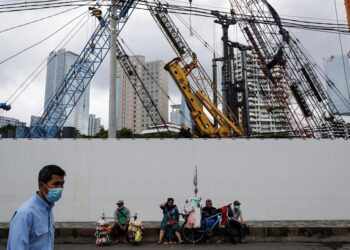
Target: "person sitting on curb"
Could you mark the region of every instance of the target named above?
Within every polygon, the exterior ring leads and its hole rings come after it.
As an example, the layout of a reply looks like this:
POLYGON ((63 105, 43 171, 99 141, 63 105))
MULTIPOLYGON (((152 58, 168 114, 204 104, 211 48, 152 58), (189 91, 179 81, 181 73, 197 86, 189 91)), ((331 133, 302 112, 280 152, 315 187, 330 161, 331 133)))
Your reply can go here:
POLYGON ((202 219, 207 218, 215 214, 217 210, 216 208, 212 206, 212 202, 211 199, 207 199, 205 205, 205 207, 203 207, 201 212, 202 214, 202 219))
POLYGON ((232 233, 235 228, 238 232, 240 238, 240 242, 244 244, 246 244, 247 243, 245 239, 246 233, 246 224, 243 219, 242 214, 242 212, 240 208, 241 203, 237 200, 233 202, 233 210, 230 205, 228 208, 228 219, 229 223, 228 225, 230 229, 231 233, 231 239, 232 243, 235 243, 235 241, 233 233, 232 233))
POLYGON ((117 205, 117 209, 115 210, 114 217, 116 222, 113 227, 112 230, 113 234, 112 234, 115 241, 117 243, 118 243, 120 239, 123 243, 127 243, 127 232, 130 219, 130 210, 124 206, 124 202, 123 200, 119 200, 116 204, 117 205))
POLYGON ((163 211, 163 219, 161 223, 161 227, 160 231, 158 244, 162 244, 163 243, 164 236, 167 240, 169 240, 164 242, 164 244, 173 243, 174 243, 174 239, 176 235, 177 238, 179 243, 183 243, 185 241, 183 241, 179 232, 180 227, 178 223, 179 219, 179 212, 177 207, 174 203, 174 199, 172 198, 168 198, 167 201, 161 204, 160 207, 163 211))

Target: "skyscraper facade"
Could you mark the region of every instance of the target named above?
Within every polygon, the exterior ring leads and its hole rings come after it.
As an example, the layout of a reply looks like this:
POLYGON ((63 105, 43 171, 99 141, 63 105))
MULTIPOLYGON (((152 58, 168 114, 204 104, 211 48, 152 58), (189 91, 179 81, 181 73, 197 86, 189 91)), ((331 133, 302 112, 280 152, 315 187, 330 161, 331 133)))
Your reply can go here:
MULTIPOLYGON (((283 117, 275 115, 270 110, 281 110, 286 109, 281 104, 273 103, 273 104, 266 101, 263 96, 273 96, 274 92, 270 87, 263 72, 261 71, 257 55, 249 51, 247 53, 246 68, 247 74, 248 96, 249 116, 252 135, 258 136, 261 135, 266 135, 278 133, 282 133, 286 130, 285 125, 285 121, 283 117)), ((243 66, 241 53, 237 53, 235 60, 235 79, 238 81, 243 80, 242 68, 243 66)), ((279 74, 278 69, 276 69, 273 74, 279 74)), ((240 93, 239 98, 241 102, 243 98, 240 93)), ((242 110, 240 113, 240 120, 242 120, 242 110)))
MULTIPOLYGON (((68 72, 78 57, 78 55, 64 49, 60 49, 59 51, 50 53, 47 64, 47 70, 44 107, 46 108, 52 98, 62 82, 65 76, 68 72)), ((88 135, 89 110, 90 86, 88 86, 66 121, 64 126, 69 127, 74 127, 79 130, 80 134, 88 135)))
POLYGON ((181 98, 181 112, 180 125, 185 125, 189 128, 192 128, 193 124, 190 112, 187 105, 186 100, 182 95, 181 98))
POLYGON ((30 121, 30 127, 34 126, 35 123, 39 121, 41 117, 37 116, 33 116, 32 114, 30 121))
MULTIPOLYGON (((332 56, 325 60, 324 65, 325 63, 325 71, 327 75, 334 84, 335 86, 350 103, 350 63, 349 65, 350 52, 346 55, 340 55, 332 56)), ((336 93, 334 89, 327 85, 327 90, 328 94, 334 103, 339 113, 344 114, 350 114, 349 105, 344 102, 336 93)))
POLYGON ((171 109, 172 109, 170 113, 170 122, 176 125, 181 125, 181 104, 173 104, 175 105, 171 105, 171 109))
MULTIPOLYGON (((150 126, 154 125, 149 117, 126 74, 118 62, 117 71, 117 127, 118 129, 127 128, 132 129, 134 133, 138 133, 150 126)), ((144 56, 132 56, 130 59, 142 81, 147 89, 152 99, 166 123, 168 120, 168 76, 164 68, 165 63, 161 61, 146 62, 144 56)), ((133 83, 139 86, 140 84, 139 80, 134 76, 131 79, 133 83)))
POLYGON ((90 114, 89 117, 88 134, 89 136, 93 136, 97 134, 101 129, 101 120, 100 118, 96 118, 96 115, 92 114, 90 114))

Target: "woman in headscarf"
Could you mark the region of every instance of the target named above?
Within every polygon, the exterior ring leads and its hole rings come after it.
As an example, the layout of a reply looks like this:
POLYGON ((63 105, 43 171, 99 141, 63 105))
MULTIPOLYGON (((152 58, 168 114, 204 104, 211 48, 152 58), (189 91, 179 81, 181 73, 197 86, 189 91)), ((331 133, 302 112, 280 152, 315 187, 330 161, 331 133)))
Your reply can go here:
POLYGON ((174 199, 172 198, 168 198, 166 202, 161 204, 160 207, 163 211, 163 219, 161 223, 161 227, 160 232, 158 244, 162 244, 164 239, 164 237, 168 240, 163 243, 165 244, 170 243, 174 243, 175 235, 178 240, 179 243, 183 243, 183 241, 179 232, 179 212, 177 207, 174 203, 174 199))

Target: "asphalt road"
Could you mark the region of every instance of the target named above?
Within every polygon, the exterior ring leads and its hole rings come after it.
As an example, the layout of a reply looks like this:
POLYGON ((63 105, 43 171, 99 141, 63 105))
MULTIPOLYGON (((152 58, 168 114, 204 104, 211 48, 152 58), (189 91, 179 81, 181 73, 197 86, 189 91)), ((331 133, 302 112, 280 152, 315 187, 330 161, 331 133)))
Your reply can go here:
POLYGON ((313 250, 350 250, 350 244, 344 245, 338 244, 332 245, 328 245, 313 243, 249 243, 245 245, 239 244, 234 245, 230 244, 204 244, 192 246, 187 244, 181 245, 170 245, 144 244, 138 246, 132 246, 125 244, 121 244, 103 247, 98 247, 94 245, 83 244, 78 244, 74 245, 70 244, 63 244, 55 246, 55 250, 81 250, 104 249, 116 249, 120 250, 133 249, 139 250, 160 249, 165 249, 174 250, 179 249, 188 250, 192 250, 196 249, 201 250, 252 250, 313 250))

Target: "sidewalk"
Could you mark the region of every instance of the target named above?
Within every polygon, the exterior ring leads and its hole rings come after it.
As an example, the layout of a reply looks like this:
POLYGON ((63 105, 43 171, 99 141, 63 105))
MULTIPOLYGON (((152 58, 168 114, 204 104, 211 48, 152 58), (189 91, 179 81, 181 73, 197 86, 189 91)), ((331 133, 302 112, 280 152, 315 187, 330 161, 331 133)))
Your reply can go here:
MULTIPOLYGON (((248 224, 250 228, 250 236, 246 237, 249 242, 305 242, 326 243, 339 242, 350 243, 350 221, 249 221, 248 224)), ((56 222, 56 243, 94 243, 95 222, 56 222)), ((145 242, 156 242, 158 237, 160 222, 143 222, 143 227, 145 228, 143 240, 145 242)), ((8 233, 8 223, 0 223, 0 244, 5 244, 8 233)))

